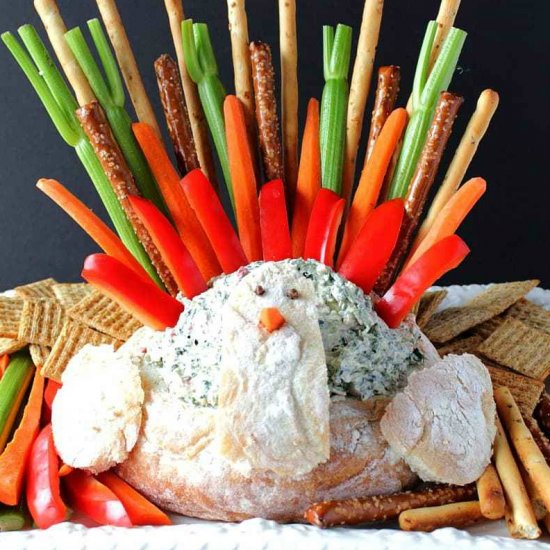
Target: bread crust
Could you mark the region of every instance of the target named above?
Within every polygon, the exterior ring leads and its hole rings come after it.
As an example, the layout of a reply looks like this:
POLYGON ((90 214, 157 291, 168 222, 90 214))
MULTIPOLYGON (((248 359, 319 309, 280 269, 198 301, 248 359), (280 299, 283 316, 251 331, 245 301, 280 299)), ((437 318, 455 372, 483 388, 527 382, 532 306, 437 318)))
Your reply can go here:
POLYGON ((411 486, 417 479, 407 465, 392 452, 380 432, 379 420, 384 408, 379 401, 364 402, 348 399, 332 402, 330 409, 331 452, 330 459, 307 474, 294 478, 281 477, 271 472, 255 470, 245 475, 223 459, 217 449, 214 434, 216 409, 190 407, 171 397, 169 390, 152 383, 146 385, 146 398, 141 436, 127 461, 118 467, 118 473, 128 482, 158 505, 169 511, 203 519, 227 521, 239 521, 255 517, 283 521, 303 521, 306 509, 314 502, 396 492, 411 486))

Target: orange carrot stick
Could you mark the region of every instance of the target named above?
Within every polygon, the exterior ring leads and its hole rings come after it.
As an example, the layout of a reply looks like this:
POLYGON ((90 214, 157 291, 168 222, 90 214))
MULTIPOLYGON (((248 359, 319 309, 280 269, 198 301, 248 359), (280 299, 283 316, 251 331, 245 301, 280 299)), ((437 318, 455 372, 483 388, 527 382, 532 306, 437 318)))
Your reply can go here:
POLYGON ((371 211, 376 205, 383 181, 395 148, 406 126, 408 117, 406 109, 400 108, 392 112, 385 123, 370 156, 366 159, 357 190, 350 208, 339 255, 338 265, 340 264, 371 211))
POLYGON ((9 355, 5 354, 5 355, 0 356, 0 380, 4 374, 6 369, 7 369, 10 360, 9 355))
POLYGON ((145 123, 134 123, 132 127, 135 136, 145 156, 165 201, 176 228, 183 241, 197 265, 204 279, 208 281, 213 277, 219 275, 222 271, 213 249, 202 227, 188 201, 180 184, 180 177, 171 162, 161 141, 155 133, 152 127, 145 123))
POLYGON ((424 238, 420 241, 414 244, 405 266, 411 265, 428 249, 435 243, 448 236, 454 234, 468 214, 486 190, 486 183, 484 179, 478 177, 471 179, 462 186, 451 198, 435 219, 433 224, 424 238))
POLYGON ((258 200, 256 190, 256 180, 252 153, 250 149, 244 113, 241 102, 236 96, 228 95, 224 102, 224 113, 229 161, 234 198, 238 231, 241 243, 247 257, 250 262, 262 259, 262 251, 258 200))
POLYGON ((106 254, 115 258, 147 280, 151 280, 147 273, 118 237, 99 217, 58 181, 51 179, 40 179, 37 183, 37 187, 52 200, 72 218, 106 254))
POLYGON ((310 217, 314 202, 321 185, 320 151, 319 132, 319 102, 312 98, 308 105, 306 122, 304 130, 298 174, 291 233, 293 250, 293 257, 302 257, 310 217))

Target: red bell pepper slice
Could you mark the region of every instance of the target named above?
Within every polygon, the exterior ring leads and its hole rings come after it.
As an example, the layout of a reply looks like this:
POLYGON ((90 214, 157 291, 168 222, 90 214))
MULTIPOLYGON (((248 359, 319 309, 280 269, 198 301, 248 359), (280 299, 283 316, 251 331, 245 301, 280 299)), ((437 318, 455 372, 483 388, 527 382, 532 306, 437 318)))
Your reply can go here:
POLYGON ((278 261, 290 258, 292 257, 292 245, 288 219, 283 181, 279 179, 264 184, 260 191, 259 198, 260 220, 263 254, 264 261, 278 261))
POLYGON ((189 299, 207 290, 207 286, 197 265, 176 230, 170 222, 152 202, 137 196, 129 196, 128 198, 135 212, 142 222, 150 235, 161 256, 174 278, 180 291, 189 299))
POLYGON ((371 212, 345 256, 338 271, 341 275, 361 288, 367 295, 371 292, 379 276, 390 258, 398 239, 404 213, 404 203, 402 199, 395 199, 384 203, 371 212))
POLYGON ((133 525, 152 525, 156 526, 173 524, 168 515, 158 508, 132 487, 111 471, 98 474, 98 480, 111 490, 121 501, 133 525))
POLYGON ((98 524, 125 527, 130 527, 133 525, 129 515, 121 501, 112 490, 107 487, 93 476, 81 470, 75 470, 64 478, 64 485, 69 496, 69 500, 74 509, 87 516, 98 524))
POLYGON ((62 384, 55 381, 56 380, 48 379, 45 391, 44 392, 44 401, 48 408, 51 410, 53 402, 58 390, 61 388, 62 384))
POLYGON ((220 265, 226 274, 232 273, 242 266, 246 265, 248 261, 238 237, 215 191, 200 169, 195 169, 186 175, 181 182, 188 200, 210 241, 220 265))
POLYGON ((39 434, 32 447, 27 467, 26 486, 26 495, 28 508, 34 521, 39 528, 45 529, 55 524, 65 521, 69 515, 69 510, 63 501, 60 493, 59 460, 54 445, 51 425, 49 423, 39 434))
POLYGON ((147 282, 133 271, 117 260, 104 254, 94 254, 86 258, 82 272, 82 277, 90 284, 115 301, 127 311, 131 313, 145 325, 157 330, 175 326, 183 310, 183 305, 152 283, 147 282))
POLYGON ((470 250, 461 238, 456 235, 451 235, 439 241, 426 251, 417 261, 402 272, 392 286, 375 306, 377 313, 387 324, 391 328, 397 328, 405 318, 425 291, 447 272, 459 265, 468 254, 470 250))
POLYGON ((314 259, 331 267, 333 264, 336 241, 345 206, 345 200, 331 190, 323 188, 318 193, 313 206, 307 231, 304 249, 304 258, 309 259, 314 259))

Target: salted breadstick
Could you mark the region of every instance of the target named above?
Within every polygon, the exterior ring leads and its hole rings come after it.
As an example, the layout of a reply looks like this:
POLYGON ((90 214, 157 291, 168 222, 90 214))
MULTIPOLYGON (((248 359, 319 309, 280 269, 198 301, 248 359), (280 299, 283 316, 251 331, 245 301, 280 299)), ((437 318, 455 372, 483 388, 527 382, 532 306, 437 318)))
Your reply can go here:
POLYGON ((156 59, 154 66, 160 95, 170 136, 173 146, 180 173, 184 174, 200 167, 198 159, 187 109, 184 98, 176 62, 169 55, 165 54, 156 59))
POLYGON ((507 430, 516 452, 524 467, 528 475, 539 492, 548 511, 550 511, 550 469, 541 451, 532 436, 524 421, 519 408, 509 390, 506 386, 502 386, 494 391, 495 401, 497 405, 497 409, 503 423, 507 430))
POLYGON ((504 517, 505 513, 506 502, 504 496, 504 492, 497 473, 493 465, 489 464, 480 478, 476 483, 481 512, 484 517, 495 520, 504 517))
POLYGON ((68 81, 75 93, 79 105, 84 105, 95 100, 95 96, 79 64, 76 60, 64 37, 67 31, 67 29, 59 10, 56 0, 35 0, 34 3, 35 8, 45 28, 46 32, 68 81))
POLYGON ((494 462, 503 487, 507 503, 506 510, 506 520, 508 529, 512 537, 534 539, 540 537, 541 533, 527 492, 517 465, 514 459, 500 420, 496 418, 497 430, 494 446, 494 462))
POLYGON ((129 200, 129 196, 135 196, 139 193, 131 172, 119 147, 113 135, 103 112, 98 102, 95 101, 81 107, 76 111, 76 115, 79 120, 84 131, 87 135, 96 154, 112 186, 116 196, 120 203, 138 238, 170 294, 177 295, 178 287, 170 271, 164 262, 157 248, 154 244, 147 230, 133 210, 129 200))
POLYGON ((116 4, 115 0, 96 0, 102 18, 112 45, 134 108, 139 121, 149 124, 160 138, 161 134, 154 112, 146 92, 129 40, 116 4))
POLYGON ((476 109, 471 118, 440 187, 431 205, 425 220, 420 229, 415 243, 420 242, 425 236, 431 227, 437 216, 460 185, 483 137, 498 106, 499 98, 497 92, 487 89, 482 92, 478 100, 476 109))
POLYGON ((426 508, 419 508, 402 512, 399 517, 399 525, 402 530, 409 531, 417 531, 430 532, 438 528, 451 527, 463 527, 485 519, 480 510, 480 505, 478 501, 471 501, 426 508))
POLYGON ((197 154, 201 168, 212 185, 219 190, 208 134, 208 128, 198 94, 197 87, 188 74, 185 63, 181 31, 181 24, 184 19, 182 0, 165 0, 165 6, 168 17, 182 83, 186 104, 188 111, 197 154))
POLYGON ((343 197, 349 202, 351 198, 351 193, 353 186, 356 162, 366 104, 369 92, 375 55, 378 43, 384 0, 365 0, 355 62, 352 75, 348 104, 346 128, 346 141, 342 187, 343 197))
POLYGON ((277 105, 275 97, 274 71, 272 61, 270 46, 262 42, 251 42, 250 47, 250 53, 255 97, 256 115, 262 161, 265 176, 268 181, 276 179, 283 179, 283 170, 281 144, 279 137, 279 125, 277 113, 277 105))
POLYGON ((469 485, 464 487, 443 485, 437 485, 429 488, 413 491, 409 491, 383 496, 374 496, 344 500, 323 502, 314 504, 306 511, 305 519, 315 525, 323 528, 341 525, 354 525, 397 518, 402 511, 429 506, 437 506, 454 502, 465 501, 475 496, 475 485, 469 485))
POLYGON ((524 483, 531 502, 536 519, 539 521, 543 520, 546 516, 548 512, 546 508, 542 497, 538 489, 535 485, 532 480, 528 475, 521 463, 518 466, 524 483))
POLYGON ((281 105, 282 139, 284 170, 285 181, 289 203, 293 204, 296 187, 298 170, 298 108, 299 98, 297 68, 298 56, 296 25, 296 0, 278 0, 279 10, 280 60, 281 66, 281 105))
POLYGON ((431 70, 436 61, 441 49, 441 47, 454 23, 460 6, 461 0, 442 0, 440 6, 436 21, 438 25, 433 44, 431 53, 429 66, 431 70))

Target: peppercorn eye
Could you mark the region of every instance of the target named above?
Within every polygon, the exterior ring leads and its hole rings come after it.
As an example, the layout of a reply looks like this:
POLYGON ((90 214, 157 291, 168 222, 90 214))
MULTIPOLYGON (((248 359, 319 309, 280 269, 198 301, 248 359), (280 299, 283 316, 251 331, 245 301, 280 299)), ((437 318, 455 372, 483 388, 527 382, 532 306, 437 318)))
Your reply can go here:
POLYGON ((255 288, 255 290, 254 291, 256 295, 261 296, 262 296, 265 294, 265 290, 263 286, 259 285, 255 288))
POLYGON ((287 291, 286 296, 292 300, 298 299, 300 295, 299 293, 295 288, 291 288, 291 289, 287 291))

